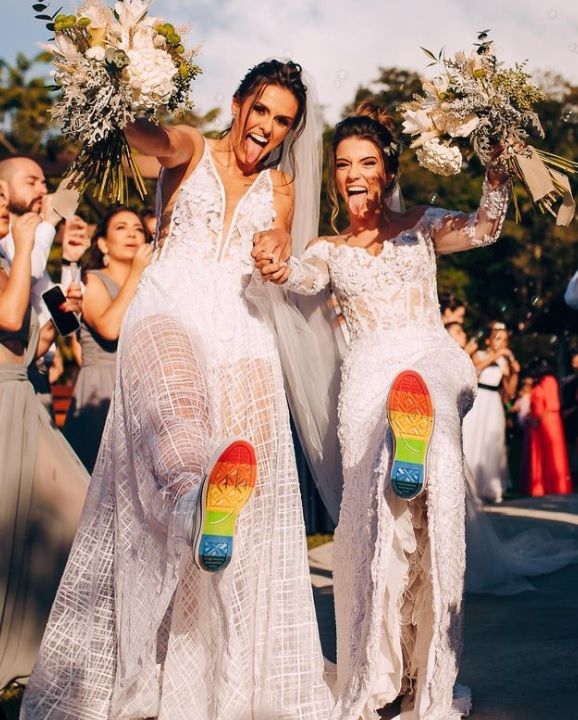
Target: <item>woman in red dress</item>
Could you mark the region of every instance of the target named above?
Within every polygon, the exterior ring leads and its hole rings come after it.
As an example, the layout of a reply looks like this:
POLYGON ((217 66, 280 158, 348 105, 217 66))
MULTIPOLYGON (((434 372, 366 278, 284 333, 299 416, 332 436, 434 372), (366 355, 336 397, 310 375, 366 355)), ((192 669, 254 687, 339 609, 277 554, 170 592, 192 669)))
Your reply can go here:
POLYGON ((531 393, 528 494, 535 497, 553 494, 567 494, 572 492, 572 487, 566 446, 560 409, 559 386, 550 368, 542 367, 531 393))

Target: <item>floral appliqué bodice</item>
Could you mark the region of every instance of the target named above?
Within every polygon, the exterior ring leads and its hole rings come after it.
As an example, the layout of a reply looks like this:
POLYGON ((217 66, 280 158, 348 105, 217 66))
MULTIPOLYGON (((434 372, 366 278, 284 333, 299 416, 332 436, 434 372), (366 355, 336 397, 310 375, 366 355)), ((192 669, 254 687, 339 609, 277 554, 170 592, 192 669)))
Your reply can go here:
POLYGON ((350 338, 354 339, 369 332, 414 326, 438 330, 442 328, 437 290, 437 275, 436 254, 448 239, 461 250, 490 244, 496 241, 501 230, 508 204, 509 195, 506 184, 491 190, 486 182, 479 211, 470 215, 429 207, 415 226, 384 242, 379 255, 371 255, 364 248, 322 238, 311 244, 300 259, 290 258, 291 275, 285 287, 301 294, 313 294, 330 284, 347 322, 350 338))
POLYGON ((235 274, 250 275, 254 269, 251 255, 253 234, 269 229, 275 217, 271 176, 268 170, 262 171, 238 201, 225 236, 224 229, 226 206, 225 189, 213 161, 209 144, 205 141, 204 152, 197 166, 181 187, 173 209, 169 230, 159 254, 159 258, 185 263, 196 272, 207 265, 220 264, 219 272, 227 271, 235 274))

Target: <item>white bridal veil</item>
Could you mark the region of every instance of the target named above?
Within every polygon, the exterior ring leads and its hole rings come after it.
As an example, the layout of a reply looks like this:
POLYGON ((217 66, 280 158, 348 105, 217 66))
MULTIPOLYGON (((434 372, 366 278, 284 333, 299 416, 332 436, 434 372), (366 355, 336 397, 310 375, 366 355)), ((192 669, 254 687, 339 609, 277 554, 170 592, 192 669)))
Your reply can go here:
MULTIPOLYGON (((285 379, 286 391, 293 418, 319 492, 333 520, 337 522, 342 490, 342 473, 337 434, 337 401, 340 379, 339 374, 344 341, 330 293, 326 291, 312 297, 298 296, 270 283, 252 282, 250 297, 270 318, 274 326, 285 379)), ((292 227, 293 255, 299 257, 309 242, 318 235, 322 161, 322 125, 314 82, 308 74, 303 71, 303 78, 307 88, 307 120, 304 130, 294 143, 286 142, 279 168, 294 177, 295 209, 292 227)))

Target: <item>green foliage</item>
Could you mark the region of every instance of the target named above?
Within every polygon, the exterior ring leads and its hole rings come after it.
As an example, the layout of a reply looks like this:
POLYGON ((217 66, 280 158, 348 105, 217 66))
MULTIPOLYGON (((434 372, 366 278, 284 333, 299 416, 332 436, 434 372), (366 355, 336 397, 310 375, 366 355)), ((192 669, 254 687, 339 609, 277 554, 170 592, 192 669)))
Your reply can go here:
POLYGON ((32 0, 31 4, 33 9, 35 18, 45 23, 46 28, 50 31, 54 31, 55 27, 54 21, 62 9, 62 8, 57 9, 53 14, 49 13, 50 0, 44 0, 40 2, 37 0, 32 0))
POLYGON ((47 53, 42 53, 30 58, 19 52, 13 65, 0 58, 0 124, 8 129, 5 133, 0 134, 0 142, 5 153, 35 153, 40 150, 50 126, 50 117, 49 112, 52 105, 52 97, 44 78, 40 77, 29 78, 30 72, 37 63, 47 62, 47 53))

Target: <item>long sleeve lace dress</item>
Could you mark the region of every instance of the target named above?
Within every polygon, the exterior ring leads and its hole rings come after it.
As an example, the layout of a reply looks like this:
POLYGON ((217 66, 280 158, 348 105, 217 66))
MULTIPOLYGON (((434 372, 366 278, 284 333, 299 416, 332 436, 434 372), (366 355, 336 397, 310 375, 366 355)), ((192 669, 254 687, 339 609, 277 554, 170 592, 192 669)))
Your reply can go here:
POLYGON ((336 720, 378 719, 377 710, 406 692, 401 718, 409 720, 453 720, 461 715, 452 702, 461 645, 461 616, 465 553, 464 524, 464 482, 461 431, 462 418, 473 402, 477 380, 471 360, 446 333, 441 322, 436 282, 436 252, 449 252, 490 244, 499 236, 508 203, 508 188, 504 184, 492 189, 486 180, 480 209, 471 215, 429 207, 415 227, 385 242, 379 256, 370 255, 365 249, 322 239, 311 244, 301 259, 290 261, 292 269, 286 288, 310 295, 330 285, 343 311, 351 338, 344 361, 338 406, 340 439, 344 472, 343 500, 334 545, 334 584, 337 630, 337 702, 332 718, 336 720), (387 482, 392 443, 386 416, 386 400, 393 378, 403 369, 416 369, 427 382, 435 407, 435 426, 429 453, 427 492, 410 503, 394 496, 387 482))

